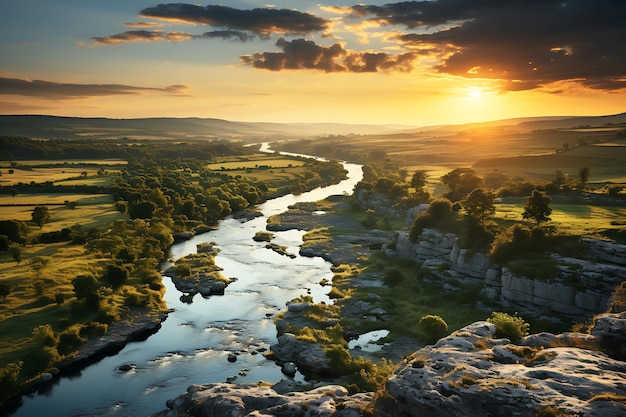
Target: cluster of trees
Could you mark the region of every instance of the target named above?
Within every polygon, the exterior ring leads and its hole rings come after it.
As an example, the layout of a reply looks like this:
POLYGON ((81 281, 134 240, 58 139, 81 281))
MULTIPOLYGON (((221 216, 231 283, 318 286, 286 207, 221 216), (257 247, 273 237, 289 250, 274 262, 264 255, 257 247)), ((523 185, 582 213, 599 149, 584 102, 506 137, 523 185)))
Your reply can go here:
MULTIPOLYGON (((540 226, 549 220, 552 212, 550 196, 544 191, 533 189, 527 197, 521 219, 534 222, 534 227, 518 224, 505 229, 492 222, 487 221, 496 213, 495 200, 498 195, 496 191, 488 189, 487 181, 468 168, 457 168, 442 177, 442 182, 451 189, 441 198, 431 201, 427 210, 416 216, 410 229, 409 239, 415 243, 424 228, 434 228, 440 230, 459 233, 460 242, 463 247, 473 250, 488 250, 491 258, 494 262, 503 263, 509 261, 516 255, 544 248, 548 239, 547 234, 540 226), (458 213, 464 214, 457 223, 458 213)), ((494 184, 494 177, 489 181, 494 184)))
POLYGON ((391 200, 392 205, 407 208, 430 200, 430 194, 425 190, 426 182, 426 171, 416 171, 409 180, 407 170, 400 167, 399 163, 386 159, 384 161, 378 162, 370 162, 363 165, 363 179, 357 184, 356 189, 380 194, 384 195, 391 200))

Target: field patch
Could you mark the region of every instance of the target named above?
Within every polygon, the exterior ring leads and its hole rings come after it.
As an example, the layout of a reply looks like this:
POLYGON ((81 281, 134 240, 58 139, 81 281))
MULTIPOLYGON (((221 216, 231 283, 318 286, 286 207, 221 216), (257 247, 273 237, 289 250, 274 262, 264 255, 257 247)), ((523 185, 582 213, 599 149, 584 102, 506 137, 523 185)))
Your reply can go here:
POLYGON ((113 197, 107 194, 19 194, 15 197, 0 195, 0 220, 13 220, 30 221, 32 212, 37 205, 49 205, 50 222, 44 224, 40 231, 42 233, 68 228, 78 224, 85 228, 102 227, 117 219, 126 219, 127 215, 120 213, 113 204, 113 197), (77 202, 76 208, 72 209, 65 206, 64 201, 77 202))
MULTIPOLYGON (((552 202, 551 206, 553 210, 550 216, 552 220, 546 225, 554 226, 559 233, 570 235, 593 236, 604 231, 625 229, 624 220, 626 217, 626 207, 620 206, 602 206, 583 204, 572 204, 556 203, 552 202)), ((494 217, 498 219, 517 222, 521 220, 526 198, 505 198, 503 203, 496 204, 496 212, 494 217)))

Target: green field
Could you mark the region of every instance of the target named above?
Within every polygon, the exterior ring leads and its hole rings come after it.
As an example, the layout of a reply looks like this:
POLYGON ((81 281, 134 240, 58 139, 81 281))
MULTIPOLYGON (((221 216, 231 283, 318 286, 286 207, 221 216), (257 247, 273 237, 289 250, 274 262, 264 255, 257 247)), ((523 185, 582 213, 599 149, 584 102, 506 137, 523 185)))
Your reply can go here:
MULTIPOLYGON (((568 235, 599 236, 608 231, 616 231, 623 230, 626 224, 626 207, 622 206, 579 204, 556 203, 551 204, 552 209, 551 220, 547 225, 554 226, 559 233, 568 235)), ((506 198, 496 205, 495 219, 516 222, 521 221, 526 198, 506 198)))
POLYGON ((213 171, 232 170, 265 169, 269 169, 293 167, 301 166, 305 164, 305 161, 292 158, 269 156, 266 154, 257 154, 244 157, 226 158, 219 162, 206 165, 206 168, 213 171))

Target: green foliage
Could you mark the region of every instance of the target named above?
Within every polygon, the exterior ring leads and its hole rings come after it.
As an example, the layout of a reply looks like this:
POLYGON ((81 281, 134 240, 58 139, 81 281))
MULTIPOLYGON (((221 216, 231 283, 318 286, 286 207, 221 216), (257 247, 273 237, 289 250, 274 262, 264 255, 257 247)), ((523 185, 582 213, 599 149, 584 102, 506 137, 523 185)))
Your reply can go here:
POLYGON ((23 361, 10 363, 0 369, 0 404, 1 404, 8 399, 17 393, 20 387, 19 380, 20 375, 23 365, 23 361))
POLYGON ((522 215, 523 219, 534 219, 537 225, 551 220, 550 215, 552 212, 552 208, 550 207, 551 199, 545 192, 534 190, 531 196, 528 198, 522 215))
POLYGON ((58 338, 51 326, 48 324, 46 325, 41 325, 37 327, 33 330, 33 335, 36 342, 44 346, 55 346, 58 342, 58 338))
POLYGON ((484 182, 480 176, 478 176, 474 170, 470 168, 457 168, 441 177, 442 183, 450 188, 450 191, 443 195, 454 202, 458 201, 464 198, 476 188, 484 188, 484 182))
POLYGON ((106 266, 102 279, 108 285, 115 290, 119 288, 127 282, 129 276, 129 272, 124 266, 115 264, 110 264, 106 266))
POLYGON ((67 355, 77 350, 81 345, 85 343, 87 339, 80 335, 80 329, 77 327, 73 327, 59 334, 59 339, 57 349, 60 355, 67 355))
POLYGON ((467 214, 472 217, 477 219, 482 223, 484 223, 486 219, 495 213, 495 206, 494 201, 495 197, 493 193, 488 192, 481 188, 476 188, 469 193, 466 197, 461 200, 461 205, 467 214))
POLYGON ((500 338, 505 338, 514 341, 518 341, 529 334, 530 325, 524 321, 524 319, 516 315, 512 316, 503 312, 492 312, 491 316, 486 320, 495 325, 496 331, 495 337, 500 338))
POLYGON ((10 284, 6 283, 0 283, 0 297, 2 297, 4 303, 5 301, 6 303, 6 297, 11 293, 12 287, 10 284))
POLYGON ((96 292, 99 287, 99 284, 96 278, 92 275, 80 275, 72 280, 73 289, 76 296, 79 300, 84 299, 89 299, 93 300, 96 295, 96 292))
POLYGON ((404 274, 401 269, 395 268, 386 269, 383 281, 386 285, 390 287, 394 287, 402 283, 404 279, 404 274))
POLYGON ((531 236, 531 230, 520 224, 515 224, 499 234, 495 238, 489 253, 490 259, 495 263, 502 264, 532 251, 537 248, 536 244, 541 242, 534 242, 531 236))
POLYGON ((452 205, 451 201, 445 198, 434 200, 430 203, 428 209, 417 216, 413 222, 409 232, 409 239, 415 244, 424 228, 429 228, 442 229, 446 230, 450 228, 450 224, 454 218, 454 214, 452 210, 452 205))
POLYGON ((36 206, 33 211, 31 216, 32 218, 32 222, 36 224, 41 229, 44 224, 50 221, 50 217, 49 210, 47 206, 36 206))
POLYGON ((448 326, 444 319, 437 315, 424 315, 419 321, 418 325, 421 330, 426 334, 430 342, 434 342, 444 336, 448 333, 448 326))

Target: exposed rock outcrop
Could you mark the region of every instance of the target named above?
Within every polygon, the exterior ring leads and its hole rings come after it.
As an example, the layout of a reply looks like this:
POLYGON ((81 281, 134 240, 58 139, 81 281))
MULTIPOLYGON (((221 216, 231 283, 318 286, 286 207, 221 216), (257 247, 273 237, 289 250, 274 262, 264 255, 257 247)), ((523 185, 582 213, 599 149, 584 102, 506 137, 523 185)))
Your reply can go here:
POLYGON ((509 307, 513 307, 538 315, 549 313, 557 313, 583 319, 606 310, 608 306, 610 296, 614 289, 626 276, 626 267, 619 263, 626 256, 626 246, 586 238, 594 254, 601 262, 552 255, 559 267, 558 275, 549 280, 545 280, 524 276, 517 276, 508 268, 491 265, 485 253, 472 253, 458 246, 455 235, 451 233, 444 233, 431 229, 424 229, 416 243, 409 241, 408 232, 402 232, 398 234, 394 251, 387 252, 422 263, 422 267, 430 271, 437 281, 450 283, 469 282, 483 285, 482 293, 492 300, 509 307), (618 263, 608 263, 612 260, 618 263))
POLYGON ((153 417, 234 417, 252 416, 261 417, 265 416, 288 417, 356 417, 363 416, 371 400, 371 394, 367 393, 349 396, 347 390, 340 386, 329 385, 306 392, 294 392, 282 395, 270 388, 251 384, 234 385, 219 383, 221 384, 195 385, 190 386, 185 394, 167 402, 168 410, 153 414, 153 417))
POLYGON ((487 322, 476 322, 414 353, 387 382, 388 397, 374 399, 374 393, 349 395, 345 388, 331 384, 304 392, 289 392, 289 386, 300 389, 296 384, 278 383, 275 389, 257 384, 223 384, 193 385, 182 395, 167 402, 168 409, 153 415, 157 417, 271 416, 308 417, 320 416, 337 417, 458 417, 510 416, 535 417, 539 409, 546 409, 563 416, 596 417, 626 416, 626 363, 608 356, 596 349, 607 334, 626 338, 626 313, 601 315, 595 322, 601 324, 592 335, 569 333, 558 335, 543 333, 526 337, 518 344, 512 344, 510 340, 495 338, 495 326, 487 322))
POLYGON ((488 322, 477 322, 462 329, 415 353, 409 361, 387 383, 388 390, 398 408, 408 417, 505 416, 533 417, 540 407, 552 407, 570 415, 607 417, 626 415, 626 406, 623 401, 612 399, 607 393, 617 396, 626 392, 626 364, 608 357, 601 352, 572 347, 552 347, 544 349, 533 349, 511 344, 509 339, 494 339, 495 327, 488 322))

